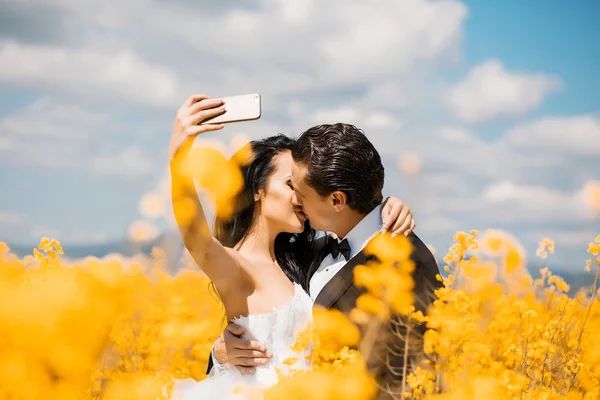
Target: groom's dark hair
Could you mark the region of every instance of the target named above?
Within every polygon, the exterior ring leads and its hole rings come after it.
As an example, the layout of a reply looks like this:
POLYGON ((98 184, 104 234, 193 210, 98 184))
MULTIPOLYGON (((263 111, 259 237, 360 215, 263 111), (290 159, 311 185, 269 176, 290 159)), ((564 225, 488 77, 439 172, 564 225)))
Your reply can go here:
POLYGON ((367 214, 382 202, 382 192, 384 181, 384 169, 379 154, 362 130, 350 124, 338 123, 314 126, 301 134, 292 152, 294 161, 306 167, 308 171, 306 177, 306 181, 320 196, 325 197, 336 191, 344 192, 347 197, 347 203, 350 208, 362 214, 367 214))

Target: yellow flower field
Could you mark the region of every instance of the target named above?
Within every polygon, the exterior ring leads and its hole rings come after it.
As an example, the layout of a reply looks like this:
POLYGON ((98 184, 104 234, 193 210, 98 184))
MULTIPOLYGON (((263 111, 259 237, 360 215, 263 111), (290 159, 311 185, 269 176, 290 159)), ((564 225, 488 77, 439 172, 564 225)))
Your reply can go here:
MULTIPOLYGON (((0 247, 0 399, 166 399, 174 377, 202 379, 211 345, 222 329, 224 312, 206 277, 198 270, 184 269, 173 277, 165 272, 164 253, 155 247, 150 263, 108 261, 91 258, 72 265, 61 260, 62 248, 57 241, 44 238, 32 255, 19 260, 3 243, 0 247)), ((427 317, 410 307, 410 265, 406 261, 406 240, 383 238, 370 249, 381 256, 382 263, 357 269, 356 282, 368 289, 351 318, 360 325, 372 323, 396 311, 416 322, 426 321, 429 328, 424 337, 424 357, 412 370, 403 388, 405 398, 457 399, 556 398, 583 399, 600 397, 600 306, 596 296, 600 254, 600 235, 589 246, 590 288, 568 295, 569 285, 545 268, 537 280, 525 272, 516 242, 499 232, 459 233, 445 260, 449 274, 427 317), (395 270, 390 262, 396 258, 401 261, 395 270)), ((338 312, 315 309, 315 331, 297 343, 301 347, 308 340, 316 343, 313 371, 296 374, 265 393, 267 398, 372 399, 376 388, 364 369, 359 353, 351 348, 366 348, 360 342, 367 340, 350 320, 338 312)), ((553 252, 554 244, 548 240, 540 242, 539 255, 553 252)))

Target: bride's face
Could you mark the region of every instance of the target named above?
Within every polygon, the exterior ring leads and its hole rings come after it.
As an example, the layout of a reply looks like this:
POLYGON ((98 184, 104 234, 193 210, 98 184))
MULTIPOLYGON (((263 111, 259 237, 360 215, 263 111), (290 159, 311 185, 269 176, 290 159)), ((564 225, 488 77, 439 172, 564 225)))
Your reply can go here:
POLYGON ((291 175, 293 160, 290 151, 285 151, 276 156, 273 161, 275 169, 269 180, 265 191, 260 193, 260 202, 261 216, 266 220, 269 225, 281 232, 296 233, 301 233, 304 229, 304 223, 306 219, 301 207, 292 205, 292 200, 294 193, 291 182, 291 175))

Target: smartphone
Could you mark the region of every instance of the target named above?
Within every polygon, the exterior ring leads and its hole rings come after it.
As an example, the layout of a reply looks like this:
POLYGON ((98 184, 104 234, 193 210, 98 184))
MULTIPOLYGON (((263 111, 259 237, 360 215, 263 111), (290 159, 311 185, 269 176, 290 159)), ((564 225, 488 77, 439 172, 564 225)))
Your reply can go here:
POLYGON ((221 124, 259 119, 261 115, 261 99, 259 94, 256 93, 250 94, 225 97, 223 99, 226 109, 224 113, 218 116, 205 120, 200 124, 221 124))

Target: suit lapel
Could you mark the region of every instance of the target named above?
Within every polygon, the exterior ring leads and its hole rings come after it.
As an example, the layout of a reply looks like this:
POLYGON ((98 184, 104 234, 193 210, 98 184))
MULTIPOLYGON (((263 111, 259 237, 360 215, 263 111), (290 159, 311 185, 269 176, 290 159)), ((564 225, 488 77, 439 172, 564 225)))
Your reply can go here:
POLYGON ((317 296, 314 303, 329 309, 353 283, 353 271, 356 266, 366 263, 371 258, 368 257, 361 251, 346 263, 329 281, 323 288, 317 296))

